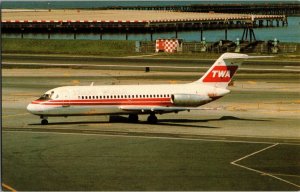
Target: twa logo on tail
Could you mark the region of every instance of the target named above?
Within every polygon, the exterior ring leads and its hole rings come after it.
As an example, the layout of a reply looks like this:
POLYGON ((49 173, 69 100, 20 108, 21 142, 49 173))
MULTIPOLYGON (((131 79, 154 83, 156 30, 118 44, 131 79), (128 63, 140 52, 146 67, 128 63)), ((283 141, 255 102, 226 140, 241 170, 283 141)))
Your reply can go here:
POLYGON ((236 71, 238 67, 239 66, 215 66, 207 75, 203 80, 203 82, 230 82, 231 79, 236 71))
POLYGON ((224 71, 226 70, 222 71, 214 70, 212 71, 213 75, 213 77, 214 79, 217 75, 219 78, 230 77, 230 71, 228 70, 224 71))

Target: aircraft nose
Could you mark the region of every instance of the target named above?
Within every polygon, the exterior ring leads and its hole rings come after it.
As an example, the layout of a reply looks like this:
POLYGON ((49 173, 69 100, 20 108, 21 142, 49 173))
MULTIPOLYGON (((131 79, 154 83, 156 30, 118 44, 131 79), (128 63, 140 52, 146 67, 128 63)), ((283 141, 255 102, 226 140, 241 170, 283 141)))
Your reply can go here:
POLYGON ((33 104, 28 104, 27 107, 27 111, 32 112, 33 112, 35 108, 33 104))
POLYGON ((41 112, 42 110, 41 106, 37 104, 28 104, 27 107, 27 111, 29 111, 29 112, 34 114, 38 112, 41 112))

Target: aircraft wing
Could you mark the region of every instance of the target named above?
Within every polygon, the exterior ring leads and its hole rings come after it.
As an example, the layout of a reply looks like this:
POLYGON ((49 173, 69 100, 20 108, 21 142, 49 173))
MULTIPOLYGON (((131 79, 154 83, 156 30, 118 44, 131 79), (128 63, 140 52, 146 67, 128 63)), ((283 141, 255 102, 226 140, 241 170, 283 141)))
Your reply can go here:
POLYGON ((177 112, 182 111, 199 110, 214 110, 217 108, 207 108, 189 107, 172 107, 154 106, 122 106, 119 108, 125 111, 131 112, 144 113, 149 113, 153 112, 156 113, 164 113, 177 112))

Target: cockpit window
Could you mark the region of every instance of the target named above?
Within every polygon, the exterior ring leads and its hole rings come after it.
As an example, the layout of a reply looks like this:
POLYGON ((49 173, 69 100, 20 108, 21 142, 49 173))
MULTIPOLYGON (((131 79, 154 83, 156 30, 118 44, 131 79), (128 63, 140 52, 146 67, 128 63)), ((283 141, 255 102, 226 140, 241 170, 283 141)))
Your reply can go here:
POLYGON ((51 99, 51 95, 49 94, 45 94, 41 96, 38 100, 50 100, 51 99))

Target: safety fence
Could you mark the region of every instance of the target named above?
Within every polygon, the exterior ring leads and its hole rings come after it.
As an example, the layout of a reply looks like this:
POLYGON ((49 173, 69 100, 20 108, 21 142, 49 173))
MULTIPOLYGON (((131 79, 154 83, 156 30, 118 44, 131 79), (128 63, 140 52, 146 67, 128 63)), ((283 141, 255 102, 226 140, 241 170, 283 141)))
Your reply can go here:
MULTIPOLYGON (((194 42, 182 42, 182 48, 180 52, 187 53, 198 53, 202 52, 217 53, 231 52, 252 53, 288 53, 299 52, 300 44, 282 43, 274 43, 274 41, 256 41, 254 42, 242 41, 238 44, 234 42, 230 41, 221 41, 212 43, 194 42)), ((139 43, 139 45, 135 47, 137 52, 148 53, 154 53, 156 49, 156 45, 154 41, 144 41, 139 43)))

